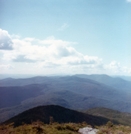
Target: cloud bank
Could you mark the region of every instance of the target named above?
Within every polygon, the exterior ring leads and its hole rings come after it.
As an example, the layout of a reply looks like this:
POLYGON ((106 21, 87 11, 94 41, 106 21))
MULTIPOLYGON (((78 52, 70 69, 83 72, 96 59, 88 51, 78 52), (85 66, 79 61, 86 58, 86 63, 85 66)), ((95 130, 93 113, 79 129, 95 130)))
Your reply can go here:
POLYGON ((12 41, 10 36, 7 31, 0 29, 0 49, 3 50, 11 50, 12 48, 12 41))
POLYGON ((126 67, 121 67, 120 63, 113 61, 107 65, 103 63, 102 59, 96 56, 91 56, 82 54, 73 47, 76 42, 70 42, 61 40, 56 38, 52 36, 42 40, 33 38, 21 38, 17 36, 12 35, 14 36, 9 35, 7 31, 0 29, 0 52, 1 56, 0 61, 1 61, 0 68, 4 68, 5 72, 0 72, 1 73, 21 73, 26 74, 24 73, 39 74, 64 74, 85 73, 89 73, 87 74, 96 73, 119 73, 123 71, 124 72, 129 72, 130 69, 126 67), (2 51, 5 50, 7 51, 2 51))

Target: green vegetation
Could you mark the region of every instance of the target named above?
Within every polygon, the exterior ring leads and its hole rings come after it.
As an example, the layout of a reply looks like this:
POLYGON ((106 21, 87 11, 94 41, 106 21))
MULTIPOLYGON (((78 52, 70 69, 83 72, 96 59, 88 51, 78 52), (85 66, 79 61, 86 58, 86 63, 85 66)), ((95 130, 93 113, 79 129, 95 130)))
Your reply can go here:
POLYGON ((129 126, 119 125, 115 125, 111 122, 109 121, 107 124, 102 126, 98 127, 99 131, 98 130, 97 134, 131 134, 131 127, 129 126))
MULTIPOLYGON (((81 128, 86 127, 91 127, 91 126, 86 124, 85 122, 81 123, 59 123, 55 122, 50 124, 44 124, 43 122, 37 121, 35 122, 30 123, 32 124, 24 124, 17 127, 14 127, 13 123, 8 125, 0 125, 0 134, 78 134, 78 130, 81 128)), ((98 130, 97 134, 130 134, 131 132, 131 127, 122 125, 115 125, 111 122, 110 121, 106 124, 101 126, 96 126, 96 127, 98 130)))
POLYGON ((88 125, 85 122, 81 123, 62 123, 60 124, 55 122, 51 124, 44 124, 43 122, 37 121, 38 122, 34 122, 31 124, 24 124, 17 127, 14 127, 13 124, 7 125, 1 125, 0 128, 0 134, 78 134, 79 127, 80 128, 85 127, 88 125))

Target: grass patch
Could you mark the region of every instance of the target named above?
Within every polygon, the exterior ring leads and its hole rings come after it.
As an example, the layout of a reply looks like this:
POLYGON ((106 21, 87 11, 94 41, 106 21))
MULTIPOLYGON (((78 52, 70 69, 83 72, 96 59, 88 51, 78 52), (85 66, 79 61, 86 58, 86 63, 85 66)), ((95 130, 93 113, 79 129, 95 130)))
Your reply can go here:
POLYGON ((87 124, 83 122, 84 123, 64 123, 60 124, 56 122, 55 122, 51 124, 45 124, 39 121, 36 122, 31 123, 33 124, 24 124, 20 126, 16 127, 15 128, 13 124, 7 125, 1 125, 0 128, 0 134, 27 134, 78 134, 78 132, 79 128, 86 127, 87 125, 87 124))
MULTIPOLYGON (((24 124, 17 127, 14 127, 13 123, 8 125, 0 125, 0 134, 79 134, 78 131, 80 128, 87 127, 91 127, 91 126, 84 122, 82 123, 59 123, 55 122, 51 124, 44 124, 43 122, 37 121, 38 122, 33 122, 30 124, 24 124)), ((131 132, 131 127, 129 126, 120 125, 116 125, 109 121, 107 124, 100 126, 96 126, 96 127, 98 130, 97 134, 130 134, 131 132)))

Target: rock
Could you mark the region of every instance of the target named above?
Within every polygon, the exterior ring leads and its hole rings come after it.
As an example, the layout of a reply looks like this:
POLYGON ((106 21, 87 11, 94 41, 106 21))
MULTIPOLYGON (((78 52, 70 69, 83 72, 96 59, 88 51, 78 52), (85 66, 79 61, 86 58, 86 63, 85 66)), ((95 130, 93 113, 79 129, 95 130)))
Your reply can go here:
POLYGON ((95 133, 99 130, 97 129, 95 129, 88 127, 83 127, 85 128, 80 128, 78 132, 81 134, 97 134, 95 133))

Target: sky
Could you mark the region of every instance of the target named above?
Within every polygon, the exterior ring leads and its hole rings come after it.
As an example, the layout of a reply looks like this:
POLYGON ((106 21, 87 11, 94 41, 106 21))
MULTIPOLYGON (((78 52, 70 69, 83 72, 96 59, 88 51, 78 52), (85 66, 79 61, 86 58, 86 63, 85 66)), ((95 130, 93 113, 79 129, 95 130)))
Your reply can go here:
POLYGON ((120 75, 126 75, 131 76, 131 0, 69 0, 71 1, 63 0, 4 0, 0 0, 0 74, 30 74, 39 75, 80 74, 97 74, 120 75))

